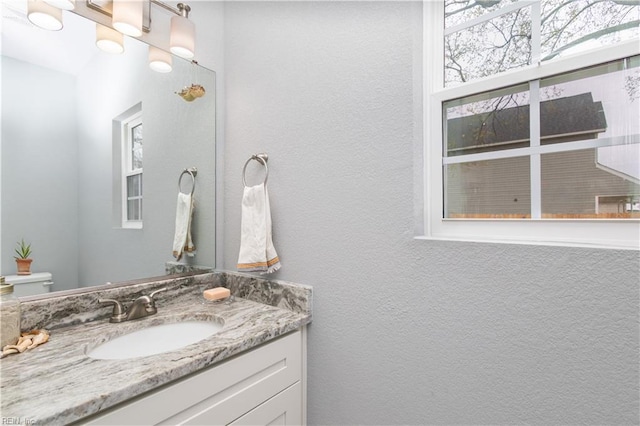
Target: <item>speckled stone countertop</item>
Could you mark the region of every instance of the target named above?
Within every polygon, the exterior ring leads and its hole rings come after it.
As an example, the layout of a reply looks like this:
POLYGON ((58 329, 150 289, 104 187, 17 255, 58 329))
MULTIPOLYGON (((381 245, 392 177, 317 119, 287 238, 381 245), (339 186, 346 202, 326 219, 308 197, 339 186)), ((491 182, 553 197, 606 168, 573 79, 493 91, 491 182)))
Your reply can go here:
POLYGON ((23 300, 23 330, 46 328, 51 334, 49 342, 21 354, 11 355, 0 360, 0 416, 16 424, 60 425, 71 423, 216 363, 301 327, 311 322, 311 287, 302 285, 261 279, 243 274, 217 272, 100 289, 87 293, 23 300), (99 344, 119 335, 150 325, 181 321, 187 319, 211 320, 224 323, 222 330, 209 338, 177 350, 150 356, 124 360, 99 360, 90 358, 85 354, 99 344), (169 289, 156 295, 157 314, 138 320, 115 324, 107 322, 112 308, 98 304, 98 298, 131 299, 164 287, 169 289), (223 285, 231 290, 234 300, 230 303, 214 303, 203 300, 202 290, 223 285))

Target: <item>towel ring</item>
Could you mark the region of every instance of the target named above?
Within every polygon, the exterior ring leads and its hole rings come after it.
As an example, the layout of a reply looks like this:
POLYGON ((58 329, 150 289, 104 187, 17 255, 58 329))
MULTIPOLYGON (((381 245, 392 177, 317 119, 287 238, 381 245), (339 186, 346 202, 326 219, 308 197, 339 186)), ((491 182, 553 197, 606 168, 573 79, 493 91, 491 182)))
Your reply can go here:
POLYGON ((180 175, 178 182, 178 191, 182 193, 181 186, 181 182, 184 175, 187 174, 191 176, 192 180, 192 188, 190 192, 190 195, 194 195, 193 194, 195 190, 196 182, 195 178, 197 174, 197 168, 193 167, 192 168, 184 169, 180 175))
POLYGON ((246 178, 246 171, 247 167, 251 160, 256 160, 264 166, 265 170, 265 175, 264 179, 263 184, 266 184, 268 177, 269 170, 267 165, 268 157, 267 153, 260 153, 251 156, 245 163, 243 169, 242 175, 242 179, 244 187, 247 187, 246 178))

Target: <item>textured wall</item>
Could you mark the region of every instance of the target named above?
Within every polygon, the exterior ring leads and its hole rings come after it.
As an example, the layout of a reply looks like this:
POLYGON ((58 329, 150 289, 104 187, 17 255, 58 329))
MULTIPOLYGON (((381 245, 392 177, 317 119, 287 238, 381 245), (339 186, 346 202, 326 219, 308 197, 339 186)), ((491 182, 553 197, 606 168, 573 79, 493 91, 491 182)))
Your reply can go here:
POLYGON ((266 151, 270 156, 270 188, 275 244, 284 265, 273 277, 314 286, 314 317, 309 336, 309 424, 515 424, 606 424, 639 422, 638 355, 639 258, 637 252, 537 246, 486 244, 414 240, 414 146, 420 143, 420 84, 413 79, 422 36, 420 5, 404 2, 226 2, 225 9, 226 122, 224 189, 224 269, 234 270, 239 244, 242 165, 252 153, 266 151))

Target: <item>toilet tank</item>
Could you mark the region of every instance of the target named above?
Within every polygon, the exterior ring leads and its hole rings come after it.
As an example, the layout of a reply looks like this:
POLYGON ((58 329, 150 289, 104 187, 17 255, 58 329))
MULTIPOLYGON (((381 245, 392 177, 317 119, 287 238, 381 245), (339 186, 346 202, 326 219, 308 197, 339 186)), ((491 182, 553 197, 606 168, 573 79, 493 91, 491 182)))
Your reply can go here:
POLYGON ((39 273, 33 273, 29 275, 15 275, 5 276, 5 282, 10 283, 14 285, 14 294, 19 297, 35 295, 50 292, 53 284, 52 278, 52 274, 48 272, 43 272, 39 273))

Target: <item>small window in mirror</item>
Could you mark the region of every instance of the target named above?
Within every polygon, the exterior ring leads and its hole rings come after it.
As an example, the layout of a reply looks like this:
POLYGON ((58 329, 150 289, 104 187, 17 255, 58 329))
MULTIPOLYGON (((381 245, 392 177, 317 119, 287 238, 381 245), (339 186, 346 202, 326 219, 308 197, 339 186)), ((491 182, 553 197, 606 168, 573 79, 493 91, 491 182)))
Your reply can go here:
POLYGON ((143 191, 143 130, 142 111, 138 110, 121 121, 121 150, 122 154, 121 165, 122 198, 121 202, 122 208, 122 227, 138 229, 142 228, 143 191))

